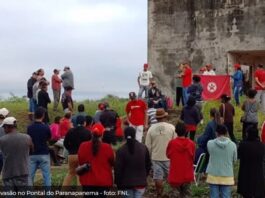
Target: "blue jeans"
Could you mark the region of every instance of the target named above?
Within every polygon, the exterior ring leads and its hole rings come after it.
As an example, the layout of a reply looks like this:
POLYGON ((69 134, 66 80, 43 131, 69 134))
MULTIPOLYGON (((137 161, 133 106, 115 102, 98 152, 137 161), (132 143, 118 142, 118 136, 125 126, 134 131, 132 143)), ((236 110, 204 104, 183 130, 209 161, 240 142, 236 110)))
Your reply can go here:
POLYGON ((142 98, 142 95, 144 91, 145 93, 145 98, 148 98, 148 92, 149 86, 144 86, 140 85, 140 86, 138 94, 138 98, 142 98))
POLYGON ((34 113, 37 107, 37 105, 35 99, 31 98, 29 100, 29 112, 34 113))
POLYGON ((231 196, 231 186, 229 185, 222 185, 210 184, 210 198, 230 198, 231 196))
POLYGON ((234 95, 235 100, 237 105, 241 104, 240 103, 239 99, 241 88, 240 86, 235 86, 234 89, 233 93, 234 95))
POLYGON ((188 100, 189 94, 187 93, 188 87, 184 88, 183 86, 183 101, 185 106, 188 100))
POLYGON ((44 181, 44 186, 49 187, 51 186, 51 182, 50 167, 50 156, 48 155, 31 155, 30 158, 30 182, 33 186, 35 174, 38 168, 41 169, 42 174, 44 181))
POLYGON ((126 190, 128 195, 124 197, 131 198, 142 198, 143 195, 145 191, 145 188, 141 189, 130 189, 126 190))

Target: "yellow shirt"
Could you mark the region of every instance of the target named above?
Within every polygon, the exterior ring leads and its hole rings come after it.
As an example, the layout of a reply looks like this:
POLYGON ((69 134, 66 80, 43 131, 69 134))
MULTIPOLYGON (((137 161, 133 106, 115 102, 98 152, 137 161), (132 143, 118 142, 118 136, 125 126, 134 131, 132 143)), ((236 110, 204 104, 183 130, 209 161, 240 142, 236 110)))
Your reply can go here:
POLYGON ((221 176, 217 176, 209 175, 208 173, 206 182, 210 184, 225 185, 233 185, 235 184, 234 179, 234 177, 227 177, 221 176))

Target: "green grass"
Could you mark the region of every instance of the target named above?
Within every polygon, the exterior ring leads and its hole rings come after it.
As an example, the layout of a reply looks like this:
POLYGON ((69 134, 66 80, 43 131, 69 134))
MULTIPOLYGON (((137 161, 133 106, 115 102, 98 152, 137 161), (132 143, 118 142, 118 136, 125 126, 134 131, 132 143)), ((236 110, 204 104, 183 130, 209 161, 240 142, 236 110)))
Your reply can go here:
MULTIPOLYGON (((26 100, 18 98, 14 98, 7 101, 0 101, 0 108, 5 107, 10 110, 10 116, 16 117, 18 121, 18 128, 20 132, 26 132, 26 127, 29 125, 27 108, 28 104, 26 100)), ((106 97, 99 101, 93 101, 89 100, 81 102, 85 105, 86 112, 90 115, 94 115, 97 108, 98 103, 101 101, 109 101, 110 107, 117 111, 120 116, 126 115, 124 111, 127 100, 125 99, 120 99, 112 96, 110 97, 106 97)), ((210 109, 214 107, 219 109, 220 103, 219 101, 209 101, 211 102, 206 102, 203 108, 204 122, 202 125, 199 125, 196 136, 198 136, 203 132, 206 125, 210 118, 209 113, 210 109)), ((67 172, 67 165, 62 168, 52 168, 52 184, 55 186, 60 186, 67 172)), ((234 132, 237 139, 241 141, 242 125, 240 122, 240 118, 242 115, 242 111, 240 107, 235 106, 234 100, 232 103, 236 109, 236 114, 234 118, 234 132)), ((209 190, 208 186, 205 182, 201 182, 199 186, 191 185, 192 193, 192 197, 209 197, 209 190)), ((51 122, 55 116, 63 116, 63 111, 60 105, 58 112, 52 112, 52 103, 49 106, 49 114, 51 122)), ((147 192, 147 197, 152 197, 154 192, 154 185, 149 178, 149 186, 147 192)), ((265 116, 259 112, 259 128, 265 119, 265 116)), ((235 178, 237 178, 239 163, 237 162, 234 168, 235 174, 235 178)), ((41 179, 40 174, 36 179, 36 184, 41 185, 41 179)), ((165 187, 165 192, 169 192, 170 188, 167 184, 165 187)), ((233 188, 233 195, 237 196, 236 195, 236 187, 233 188)), ((80 102, 75 104, 75 110, 77 106, 80 102)), ((115 151, 119 146, 119 145, 114 147, 115 151)), ((245 100, 242 97, 241 100, 245 100)), ((167 197, 167 195, 164 196, 167 197)))

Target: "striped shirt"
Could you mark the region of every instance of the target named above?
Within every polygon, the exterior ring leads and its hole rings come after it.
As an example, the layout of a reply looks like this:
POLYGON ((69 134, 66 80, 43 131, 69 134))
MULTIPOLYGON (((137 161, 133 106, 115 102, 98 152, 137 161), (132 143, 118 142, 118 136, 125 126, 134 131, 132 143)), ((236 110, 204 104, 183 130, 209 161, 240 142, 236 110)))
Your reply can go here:
POLYGON ((147 110, 148 120, 149 124, 151 125, 157 123, 156 116, 156 109, 154 108, 150 108, 147 110))

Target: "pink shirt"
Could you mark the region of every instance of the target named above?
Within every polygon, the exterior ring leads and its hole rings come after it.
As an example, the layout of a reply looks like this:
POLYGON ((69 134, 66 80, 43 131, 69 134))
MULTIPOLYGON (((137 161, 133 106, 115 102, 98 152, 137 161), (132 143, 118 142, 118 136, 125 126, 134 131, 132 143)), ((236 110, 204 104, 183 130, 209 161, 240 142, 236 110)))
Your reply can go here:
POLYGON ((56 140, 56 141, 60 139, 61 137, 59 131, 59 124, 53 123, 50 125, 51 135, 51 140, 56 140))

